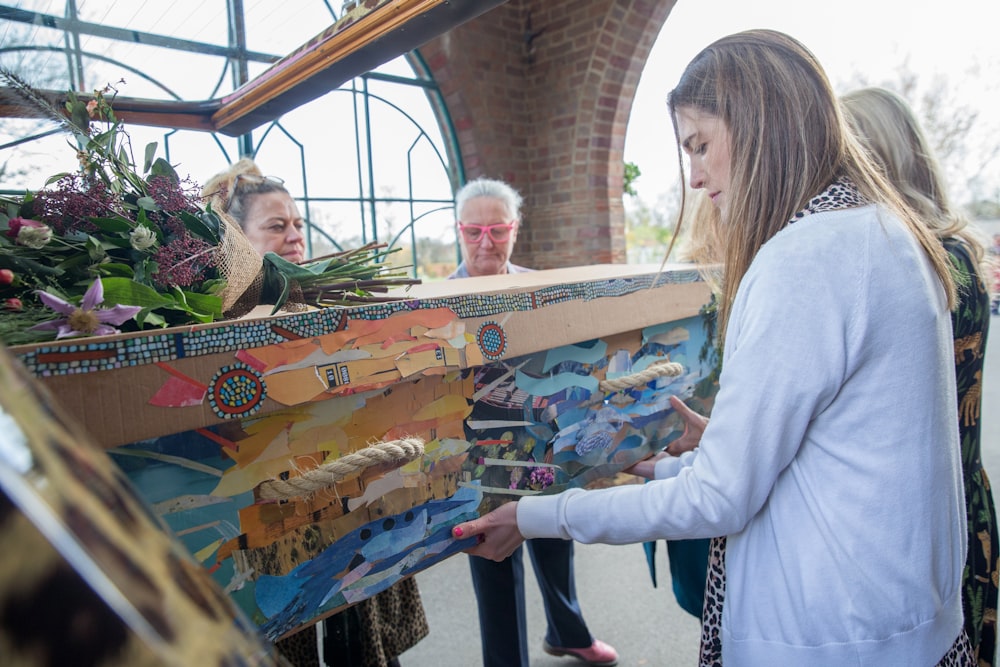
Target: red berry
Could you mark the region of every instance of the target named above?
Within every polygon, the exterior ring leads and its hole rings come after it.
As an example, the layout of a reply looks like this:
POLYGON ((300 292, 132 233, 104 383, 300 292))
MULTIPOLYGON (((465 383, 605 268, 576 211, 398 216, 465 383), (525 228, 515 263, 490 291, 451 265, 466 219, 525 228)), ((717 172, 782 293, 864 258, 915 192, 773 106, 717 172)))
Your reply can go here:
POLYGON ((17 311, 21 311, 23 307, 22 301, 18 298, 9 298, 4 301, 4 308, 7 310, 17 311))
POLYGON ((14 274, 12 270, 8 269, 0 269, 0 286, 12 285, 14 278, 14 274))

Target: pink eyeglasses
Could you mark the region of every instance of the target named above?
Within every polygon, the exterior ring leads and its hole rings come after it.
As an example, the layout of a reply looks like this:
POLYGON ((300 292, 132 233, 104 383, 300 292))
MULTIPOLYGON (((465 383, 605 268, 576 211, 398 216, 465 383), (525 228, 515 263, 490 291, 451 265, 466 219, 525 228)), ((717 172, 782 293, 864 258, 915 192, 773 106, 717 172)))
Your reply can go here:
POLYGON ((459 229, 467 241, 473 243, 478 243, 483 239, 484 233, 488 235, 494 243, 502 243, 509 240, 511 232, 515 225, 515 222, 486 225, 482 225, 470 224, 459 222, 459 229))

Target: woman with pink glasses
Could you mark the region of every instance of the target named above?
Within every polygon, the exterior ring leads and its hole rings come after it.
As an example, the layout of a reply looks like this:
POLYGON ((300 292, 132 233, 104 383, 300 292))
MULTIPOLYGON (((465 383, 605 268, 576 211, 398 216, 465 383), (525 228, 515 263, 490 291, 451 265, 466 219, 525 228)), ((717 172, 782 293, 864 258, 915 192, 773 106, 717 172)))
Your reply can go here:
MULTIPOLYGON (((482 178, 466 183, 456 195, 457 228, 463 261, 449 279, 528 272, 532 270, 511 263, 510 259, 520 223, 521 196, 510 186, 502 181, 482 178)), ((576 594, 573 564, 573 542, 559 539, 527 540, 527 547, 542 595, 548 626, 542 650, 551 655, 575 657, 588 666, 611 667, 618 663, 618 655, 614 648, 591 635, 584 620, 576 594)), ((472 578, 478 606, 484 667, 529 667, 524 582, 523 550, 519 547, 508 557, 499 562, 470 555, 472 578)))
POLYGON ((521 196, 507 184, 498 180, 479 178, 468 183, 460 189, 456 195, 457 229, 463 261, 448 279, 525 272, 531 270, 509 263, 520 223, 521 196))

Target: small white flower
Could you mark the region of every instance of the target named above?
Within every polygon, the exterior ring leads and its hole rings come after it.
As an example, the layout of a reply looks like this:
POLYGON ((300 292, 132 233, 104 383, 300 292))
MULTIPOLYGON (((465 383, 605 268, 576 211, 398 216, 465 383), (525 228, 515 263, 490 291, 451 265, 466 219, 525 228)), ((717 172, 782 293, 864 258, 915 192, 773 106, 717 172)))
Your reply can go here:
POLYGON ((140 224, 130 232, 130 243, 133 248, 138 251, 143 251, 152 247, 156 242, 156 234, 150 229, 140 224))
POLYGON ((20 229, 16 238, 16 243, 29 248, 36 249, 41 249, 49 243, 52 237, 52 229, 43 224, 33 225, 24 224, 20 229))

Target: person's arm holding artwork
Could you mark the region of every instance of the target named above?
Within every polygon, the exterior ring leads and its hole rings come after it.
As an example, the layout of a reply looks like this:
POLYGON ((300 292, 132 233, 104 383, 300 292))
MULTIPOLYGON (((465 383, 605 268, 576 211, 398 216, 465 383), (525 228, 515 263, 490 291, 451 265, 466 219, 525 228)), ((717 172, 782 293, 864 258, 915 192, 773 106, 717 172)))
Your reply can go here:
POLYGON ((719 631, 723 665, 972 665, 971 648, 963 626, 961 581, 967 550, 950 315, 956 291, 945 250, 898 195, 852 136, 827 78, 814 56, 798 41, 775 31, 753 30, 721 38, 693 58, 667 101, 676 136, 688 160, 691 187, 703 190, 719 210, 725 234, 718 326, 725 355, 715 405, 690 464, 658 474, 676 461, 658 459, 648 484, 523 498, 455 528, 456 535, 481 538, 469 552, 501 560, 526 538, 550 537, 615 544, 663 539, 727 536, 719 631))

